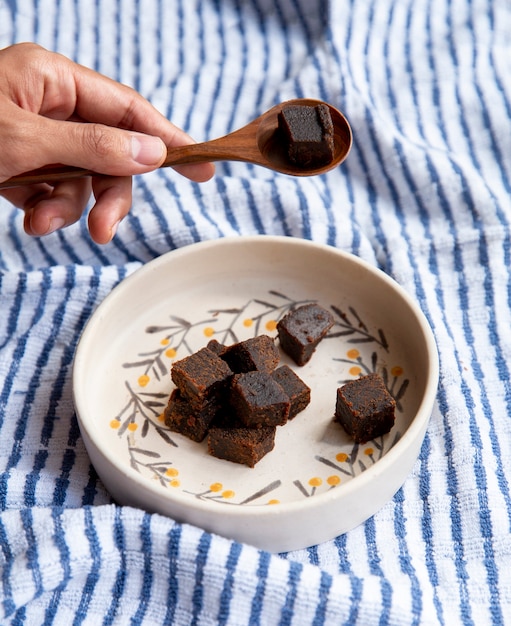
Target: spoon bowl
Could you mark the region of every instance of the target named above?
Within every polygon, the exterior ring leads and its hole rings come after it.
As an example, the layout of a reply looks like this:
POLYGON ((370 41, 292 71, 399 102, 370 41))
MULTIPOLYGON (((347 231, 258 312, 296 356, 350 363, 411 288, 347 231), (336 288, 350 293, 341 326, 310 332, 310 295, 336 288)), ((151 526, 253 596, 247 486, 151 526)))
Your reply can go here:
MULTIPOLYGON (((351 149, 352 141, 352 134, 350 126, 344 115, 332 105, 318 100, 303 98, 290 100, 276 105, 243 127, 222 137, 204 142, 168 148, 167 157, 161 167, 166 167, 185 164, 221 161, 238 161, 250 163, 292 176, 308 176, 322 174, 335 168, 343 162, 351 149), (285 143, 282 139, 279 131, 278 116, 283 107, 290 105, 313 106, 324 103, 329 107, 334 129, 334 155, 331 161, 316 167, 300 167, 292 163, 287 157, 285 143)), ((0 183, 0 189, 42 183, 56 183, 60 181, 98 175, 96 171, 56 164, 47 166, 12 177, 0 183)))

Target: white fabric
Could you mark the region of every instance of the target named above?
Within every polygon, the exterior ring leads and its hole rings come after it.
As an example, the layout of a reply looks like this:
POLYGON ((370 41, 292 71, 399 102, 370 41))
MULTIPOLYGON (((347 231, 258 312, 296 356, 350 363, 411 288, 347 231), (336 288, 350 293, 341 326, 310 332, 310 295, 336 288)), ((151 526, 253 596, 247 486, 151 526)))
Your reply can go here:
POLYGON ((345 164, 325 177, 293 179, 240 163, 219 164, 214 181, 196 185, 168 170, 136 178, 133 210, 110 245, 98 247, 89 239, 84 222, 39 240, 23 234, 21 213, 0 201, 0 621, 4 624, 361 624, 511 624, 511 495, 510 283, 511 5, 505 0, 371 0, 364 2, 330 0, 0 0, 0 46, 30 39, 135 87, 173 121, 199 140, 219 136, 242 125, 278 101, 302 96, 323 98, 345 111, 354 132, 353 150, 345 164), (395 498, 366 523, 331 542, 285 555, 270 555, 156 515, 114 505, 92 469, 79 434, 71 398, 71 366, 78 336, 95 308, 119 280, 162 252, 203 240, 259 233, 302 237, 349 250, 388 272, 416 299, 429 320, 439 346, 441 370, 437 402, 418 462, 395 498))

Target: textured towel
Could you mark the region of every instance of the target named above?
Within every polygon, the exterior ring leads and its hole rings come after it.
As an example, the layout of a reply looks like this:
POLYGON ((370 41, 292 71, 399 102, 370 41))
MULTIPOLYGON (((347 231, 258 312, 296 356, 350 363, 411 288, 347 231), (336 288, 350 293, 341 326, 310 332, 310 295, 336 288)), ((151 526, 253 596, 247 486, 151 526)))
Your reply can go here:
POLYGON ((0 0, 0 46, 32 40, 136 88, 169 118, 199 140, 220 136, 238 127, 281 100, 302 96, 326 99, 346 113, 354 133, 353 150, 344 165, 325 176, 297 180, 241 163, 219 164, 214 180, 198 186, 169 169, 136 178, 133 208, 112 243, 100 248, 89 239, 85 221, 42 239, 32 239, 23 233, 21 213, 0 200, 0 623, 5 624, 205 624, 252 625, 511 624, 511 391, 510 236, 511 214, 511 4, 505 0, 171 0, 0 0), (77 339, 94 309, 121 279, 161 253, 202 240, 261 233, 306 238, 353 252, 390 274, 416 299, 429 320, 439 347, 441 371, 437 402, 421 452, 411 474, 391 502, 364 524, 332 541, 290 554, 271 555, 164 517, 114 505, 91 466, 80 436, 72 403, 71 370, 77 339))

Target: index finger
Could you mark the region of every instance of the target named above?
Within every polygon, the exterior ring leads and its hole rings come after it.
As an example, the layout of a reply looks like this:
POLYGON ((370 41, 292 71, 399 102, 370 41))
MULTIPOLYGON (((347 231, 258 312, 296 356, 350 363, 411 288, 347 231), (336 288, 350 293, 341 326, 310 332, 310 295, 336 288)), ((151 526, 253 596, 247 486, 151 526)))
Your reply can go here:
MULTIPOLYGON (((192 138, 162 115, 154 106, 131 87, 118 83, 83 66, 75 65, 74 74, 76 89, 76 113, 83 119, 90 122, 96 122, 160 137, 168 148, 195 143, 192 138)), ((197 182, 203 182, 209 180, 213 175, 216 167, 211 163, 196 164, 175 166, 174 169, 183 175, 197 182)))
POLYGON ((184 145, 195 142, 190 136, 167 119, 147 100, 131 87, 117 82, 84 66, 73 64, 73 76, 76 88, 76 113, 85 121, 100 123, 124 129, 131 130, 161 137, 167 146, 184 145))

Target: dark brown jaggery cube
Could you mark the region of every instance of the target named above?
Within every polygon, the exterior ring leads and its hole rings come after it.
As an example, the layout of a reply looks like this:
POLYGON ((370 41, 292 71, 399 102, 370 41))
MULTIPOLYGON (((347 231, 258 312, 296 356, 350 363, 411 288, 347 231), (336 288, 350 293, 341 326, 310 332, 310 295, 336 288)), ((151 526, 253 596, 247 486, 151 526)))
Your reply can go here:
POLYGON ((268 373, 256 371, 237 374, 233 376, 230 393, 230 405, 235 411, 239 420, 247 427, 256 428, 263 426, 276 426, 285 424, 289 416, 290 404, 289 398, 282 388, 268 373))
POLYGON ((259 428, 248 428, 236 423, 232 424, 228 423, 215 424, 210 429, 208 435, 208 453, 215 457, 237 463, 253 468, 260 459, 273 449, 275 440, 276 426, 266 426, 259 428))
POLYGON ((329 107, 323 103, 315 106, 303 105, 290 105, 284 106, 278 116, 278 125, 280 133, 286 143, 288 157, 291 162, 301 167, 317 167, 330 163, 334 156, 334 129, 329 107))
POLYGON ((299 376, 288 366, 284 364, 276 369, 272 374, 272 378, 280 385, 289 398, 290 402, 290 409, 288 419, 291 419, 306 408, 310 402, 311 396, 311 390, 299 376))
POLYGON ((299 307, 286 314, 277 324, 278 336, 282 350, 293 359, 297 365, 305 365, 310 359, 320 341, 325 337, 334 322, 332 314, 316 303, 311 303, 299 307))
POLYGON ((273 371, 278 364, 280 359, 279 351, 275 343, 274 339, 266 335, 260 335, 226 347, 220 357, 227 362, 231 370, 235 373, 239 373, 257 370, 268 372, 273 371))
POLYGON ((337 395, 335 415, 335 421, 339 422, 356 443, 364 443, 389 432, 395 423, 395 401, 386 388, 383 380, 377 373, 373 373, 347 383, 337 390, 337 395))
POLYGON ((202 442, 206 437, 208 430, 216 415, 219 409, 218 404, 214 401, 208 401, 203 405, 196 408, 185 398, 183 397, 178 389, 174 389, 170 396, 167 406, 164 412, 165 424, 170 430, 181 434, 196 442, 202 442))
POLYGON ((174 363, 171 369, 171 378, 183 396, 196 406, 212 399, 223 392, 229 383, 232 373, 227 363, 211 350, 207 348, 203 348, 198 351, 174 363))
POLYGON ((221 356, 226 348, 224 344, 220 343, 219 341, 215 339, 211 339, 208 343, 206 347, 219 356, 221 356))

